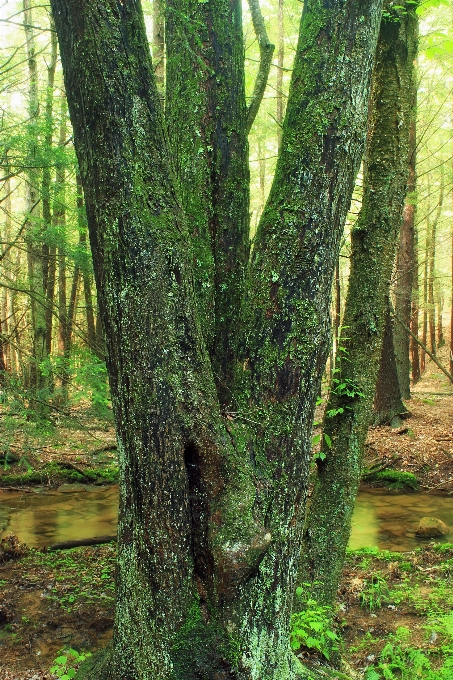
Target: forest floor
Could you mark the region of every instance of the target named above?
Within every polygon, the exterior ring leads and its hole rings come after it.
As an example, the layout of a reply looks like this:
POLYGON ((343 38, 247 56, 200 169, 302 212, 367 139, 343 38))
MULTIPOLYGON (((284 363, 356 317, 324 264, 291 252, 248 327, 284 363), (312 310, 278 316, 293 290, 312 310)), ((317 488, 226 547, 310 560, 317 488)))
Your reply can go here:
MULTIPOLYGON (((453 544, 438 545, 434 542, 410 553, 392 553, 371 548, 348 553, 338 600, 337 631, 343 639, 340 650, 350 665, 348 671, 351 676, 376 680, 401 676, 397 668, 413 668, 407 677, 453 680, 453 544)), ((115 555, 115 544, 54 552, 30 550, 12 537, 0 542, 0 680, 50 680, 52 664, 62 650, 93 651, 105 645, 111 637, 113 617, 113 575, 115 555)), ((105 484, 115 481, 117 474, 115 440, 112 418, 95 416, 89 409, 77 408, 53 426, 36 428, 19 413, 13 414, 3 405, 0 411, 0 498, 3 489, 20 488, 24 494, 37 485, 49 487, 68 482, 105 484)), ((396 471, 413 473, 418 479, 422 490, 445 495, 453 494, 453 387, 431 361, 423 378, 413 389, 413 398, 406 403, 411 414, 397 430, 387 426, 370 429, 367 445, 367 463, 369 467, 379 461, 396 471)), ((322 657, 311 647, 298 652, 315 663, 322 657)), ((447 366, 447 350, 440 355, 447 366)), ((68 662, 77 663, 76 657, 68 657, 68 662)), ((62 674, 64 666, 60 664, 58 674, 62 674)))

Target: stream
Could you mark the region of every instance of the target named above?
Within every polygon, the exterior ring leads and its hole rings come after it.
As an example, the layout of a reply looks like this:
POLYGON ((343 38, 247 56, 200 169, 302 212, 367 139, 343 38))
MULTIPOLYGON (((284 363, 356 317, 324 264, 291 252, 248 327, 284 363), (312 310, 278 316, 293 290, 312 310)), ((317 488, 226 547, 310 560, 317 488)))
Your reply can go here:
MULTIPOLYGON (((111 535, 116 532, 117 518, 118 490, 117 486, 96 487, 68 484, 54 490, 36 489, 29 493, 10 491, 0 492, 0 539, 12 532, 22 541, 31 547, 42 547, 68 540, 82 539, 105 535, 111 535)), ((415 531, 422 516, 432 516, 442 520, 452 529, 452 534, 436 539, 441 542, 453 541, 453 498, 422 493, 398 493, 372 489, 359 492, 355 509, 350 547, 354 549, 373 546, 394 551, 409 551, 424 543, 415 537, 415 531)))

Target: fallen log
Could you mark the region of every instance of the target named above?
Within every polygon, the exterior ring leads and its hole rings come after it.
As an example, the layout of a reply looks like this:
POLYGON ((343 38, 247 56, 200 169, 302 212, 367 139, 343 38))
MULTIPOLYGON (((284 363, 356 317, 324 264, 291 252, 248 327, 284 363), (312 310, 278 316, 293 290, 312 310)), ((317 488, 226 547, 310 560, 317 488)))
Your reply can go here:
POLYGON ((54 544, 46 548, 47 551, 54 551, 74 548, 88 546, 105 544, 117 540, 117 535, 105 536, 100 536, 91 538, 79 539, 66 541, 54 544))

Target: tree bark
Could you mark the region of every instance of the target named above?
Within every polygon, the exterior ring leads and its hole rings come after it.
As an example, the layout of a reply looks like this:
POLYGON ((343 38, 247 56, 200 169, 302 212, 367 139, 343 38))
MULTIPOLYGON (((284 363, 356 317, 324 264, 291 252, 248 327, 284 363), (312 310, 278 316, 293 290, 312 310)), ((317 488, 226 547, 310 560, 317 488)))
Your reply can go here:
POLYGON ((242 25, 242 8, 240 0, 216 0, 203 4, 196 0, 167 0, 167 94, 166 117, 184 205, 194 245, 195 268, 200 315, 221 403, 225 405, 231 401, 231 385, 237 354, 239 309, 241 304, 245 273, 249 257, 249 170, 242 25))
MULTIPOLYGON (((248 259, 248 223, 242 217, 248 207, 243 65, 229 71, 230 52, 240 48, 225 39, 240 30, 240 3, 219 1, 175 8, 187 19, 184 34, 170 3, 167 23, 168 65, 173 61, 171 40, 181 40, 181 70, 187 81, 185 118, 173 110, 170 120, 189 130, 181 134, 181 147, 172 142, 181 181, 193 177, 200 189, 199 174, 189 168, 201 155, 217 189, 208 222, 192 222, 191 195, 182 193, 189 227, 182 211, 138 1, 52 0, 85 199, 99 300, 108 351, 108 366, 117 433, 120 476, 116 615, 112 648, 89 677, 119 680, 294 680, 308 674, 289 649, 289 625, 307 485, 312 416, 329 342, 330 291, 339 241, 363 148, 370 75, 382 6, 370 1, 332 2, 327 9, 315 0, 306 2, 276 177, 259 229, 247 279, 237 363, 235 358, 244 275, 248 259), (194 74, 209 84, 207 106, 216 124, 205 123, 213 143, 196 141, 199 122, 191 118, 193 64, 183 46, 195 29, 214 75, 194 74), (207 254, 214 252, 216 320, 208 352, 194 277, 197 264, 191 245, 202 233, 207 254), (191 23, 192 13, 200 10, 208 21, 191 23), (224 408, 227 389, 234 394, 233 408, 224 408), (232 92, 240 101, 227 111, 232 92), (226 344, 227 320, 234 331, 226 344)), ((203 261, 198 269, 212 273, 203 261)))
POLYGON ((410 108, 410 88, 416 44, 414 37, 415 15, 411 12, 399 14, 388 5, 380 29, 370 102, 362 207, 352 233, 351 269, 340 340, 342 351, 337 354, 334 380, 326 407, 323 423, 323 452, 326 458, 317 458, 317 474, 305 526, 299 581, 311 583, 310 596, 327 606, 334 603, 350 532, 351 520, 362 469, 363 450, 370 421, 381 352, 387 301, 406 188, 410 108))
POLYGON ((395 416, 399 416, 407 414, 407 410, 402 401, 394 344, 394 327, 390 307, 390 301, 388 300, 387 308, 385 314, 385 323, 384 332, 378 377, 376 387, 376 393, 374 401, 372 421, 374 425, 389 425, 395 416))

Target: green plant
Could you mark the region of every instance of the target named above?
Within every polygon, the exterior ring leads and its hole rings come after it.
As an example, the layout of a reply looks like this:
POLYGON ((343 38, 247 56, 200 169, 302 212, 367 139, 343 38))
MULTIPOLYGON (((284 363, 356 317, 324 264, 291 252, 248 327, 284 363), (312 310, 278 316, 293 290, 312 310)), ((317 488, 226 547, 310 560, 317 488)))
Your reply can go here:
POLYGON ((385 578, 376 573, 366 585, 360 594, 361 604, 372 610, 380 608, 385 603, 389 601, 390 592, 385 578))
POLYGON ((63 650, 63 654, 59 656, 55 659, 51 668, 50 667, 50 672, 55 675, 61 680, 70 680, 75 677, 77 667, 87 658, 91 656, 91 652, 82 652, 80 653, 73 649, 63 650))
MULTIPOLYGON (((394 635, 390 636, 379 656, 378 663, 366 671, 365 680, 450 680, 453 676, 453 661, 452 650, 448 649, 446 657, 440 667, 433 668, 428 655, 421 650, 410 645, 410 631, 404 627, 399 627, 394 635)), ((450 629, 450 622, 447 627, 450 629)))
MULTIPOLYGON (((319 605, 313 598, 302 602, 303 610, 294 614, 291 619, 291 627, 290 642, 293 650, 297 650, 302 647, 313 649, 317 651, 329 660, 331 652, 338 649, 338 636, 332 629, 332 611, 331 607, 319 605)), ((296 596, 302 599, 305 592, 303 587, 296 588, 296 596)))

